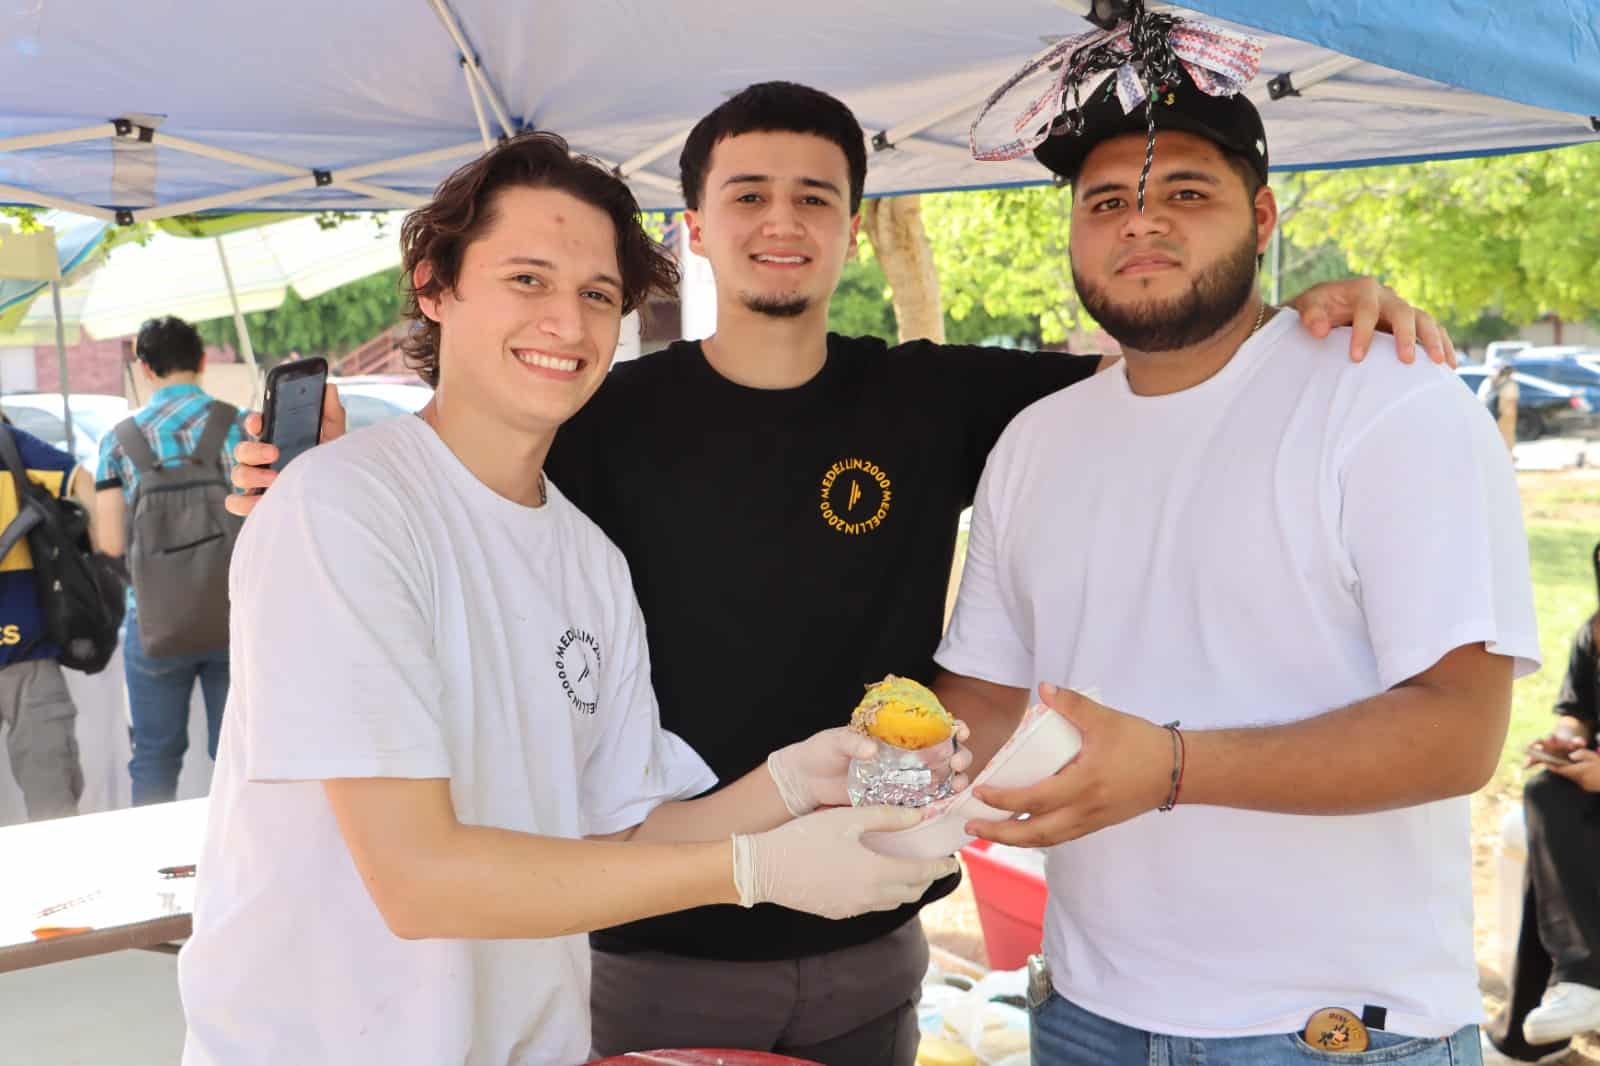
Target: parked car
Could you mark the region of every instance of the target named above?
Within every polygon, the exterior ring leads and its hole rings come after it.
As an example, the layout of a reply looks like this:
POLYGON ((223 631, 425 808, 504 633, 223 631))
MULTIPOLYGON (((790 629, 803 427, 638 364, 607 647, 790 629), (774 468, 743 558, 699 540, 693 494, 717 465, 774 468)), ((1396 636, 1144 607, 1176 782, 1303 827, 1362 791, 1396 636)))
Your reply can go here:
MULTIPOLYGON (((1519 440, 1533 440, 1547 436, 1600 438, 1600 416, 1579 391, 1523 372, 1515 372, 1514 377, 1519 387, 1517 434, 1519 440)), ((1492 372, 1479 366, 1457 368, 1456 375, 1477 396, 1483 383, 1492 372)), ((1498 416, 1498 398, 1492 398, 1486 402, 1491 414, 1498 416)))
POLYGON ((1533 347, 1532 342, 1523 340, 1503 340, 1489 343, 1486 347, 1484 363, 1488 365, 1494 365, 1502 360, 1524 352, 1533 347))
POLYGON ((1580 391, 1592 409, 1600 411, 1600 367, 1584 362, 1581 352, 1565 357, 1536 355, 1531 352, 1517 355, 1510 360, 1515 370, 1580 391))
POLYGON ((60 393, 11 393, 0 397, 0 408, 17 427, 73 455, 79 463, 93 471, 98 464, 100 438, 130 413, 125 397, 100 394, 71 394, 70 399, 74 440, 68 445, 60 393))
POLYGON ((1530 346, 1512 353, 1510 357, 1513 361, 1517 358, 1541 358, 1570 359, 1586 356, 1592 357, 1600 355, 1600 351, 1591 346, 1583 345, 1545 345, 1541 346, 1530 346))
POLYGON ((398 415, 415 413, 431 399, 433 390, 414 377, 404 376, 363 376, 346 378, 331 378, 330 383, 336 386, 347 414, 347 429, 354 430, 398 415))

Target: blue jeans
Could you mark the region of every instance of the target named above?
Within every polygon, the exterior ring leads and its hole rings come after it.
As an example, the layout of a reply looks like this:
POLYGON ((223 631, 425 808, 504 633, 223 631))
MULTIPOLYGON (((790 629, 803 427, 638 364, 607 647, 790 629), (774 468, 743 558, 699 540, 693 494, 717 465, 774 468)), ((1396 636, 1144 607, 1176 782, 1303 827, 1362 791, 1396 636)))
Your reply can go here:
POLYGON ((207 715, 209 754, 214 760, 229 683, 229 654, 226 647, 214 652, 158 657, 146 655, 140 641, 136 609, 128 611, 123 636, 124 665, 130 707, 132 754, 129 765, 133 806, 175 800, 178 778, 188 745, 188 726, 191 695, 196 680, 200 681, 207 715))
POLYGON ((1297 1033, 1227 1038, 1194 1038, 1159 1035, 1128 1027, 1088 1012, 1054 993, 1031 1014, 1032 1066, 1272 1066, 1317 1063, 1363 1066, 1380 1063, 1396 1066, 1482 1066, 1477 1026, 1468 1025, 1445 1039, 1422 1039, 1372 1029, 1369 1050, 1355 1054, 1321 1051, 1306 1044, 1297 1033))

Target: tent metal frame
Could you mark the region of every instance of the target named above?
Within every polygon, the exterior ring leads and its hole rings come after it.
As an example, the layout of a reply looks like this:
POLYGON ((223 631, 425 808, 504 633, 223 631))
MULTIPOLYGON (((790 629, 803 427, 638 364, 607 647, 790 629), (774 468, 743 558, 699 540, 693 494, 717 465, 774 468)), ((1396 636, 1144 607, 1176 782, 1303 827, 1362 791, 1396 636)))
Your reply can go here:
MULTIPOLYGON (((132 140, 276 176, 277 180, 211 195, 137 208, 106 207, 17 185, 0 183, 0 199, 72 212, 123 225, 245 206, 253 201, 314 188, 336 188, 363 197, 368 203, 342 206, 343 210, 414 208, 428 202, 424 196, 367 180, 409 169, 470 158, 490 148, 498 140, 515 134, 520 129, 447 0, 426 0, 453 44, 480 136, 475 141, 342 168, 309 168, 165 133, 126 115, 88 126, 0 139, 0 154, 106 139, 113 143, 132 140)), ((1600 118, 1551 110, 1483 96, 1428 89, 1393 90, 1335 79, 1367 64, 1360 59, 1336 56, 1301 70, 1284 72, 1250 90, 1251 100, 1265 107, 1290 96, 1358 102, 1398 102, 1421 109, 1575 126, 1589 133, 1600 133, 1600 118)), ((976 90, 866 136, 869 153, 897 151, 968 159, 968 145, 944 141, 928 134, 930 129, 975 109, 988 95, 976 90)), ((678 195, 678 181, 646 169, 683 145, 690 131, 687 127, 622 161, 598 160, 625 180, 678 195)), ((1087 17, 1091 0, 1055 0, 1064 10, 1087 17)))

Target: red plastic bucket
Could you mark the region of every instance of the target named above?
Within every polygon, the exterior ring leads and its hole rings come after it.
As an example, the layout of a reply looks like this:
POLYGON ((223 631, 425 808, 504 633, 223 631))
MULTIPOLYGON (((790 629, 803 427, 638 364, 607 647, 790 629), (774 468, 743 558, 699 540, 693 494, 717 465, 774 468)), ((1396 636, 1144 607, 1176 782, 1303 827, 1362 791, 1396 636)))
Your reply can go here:
POLYGON ((996 970, 1013 970, 1024 966, 1028 956, 1040 950, 1047 893, 1045 878, 991 857, 988 853, 991 841, 977 840, 962 849, 961 854, 971 881, 990 968, 996 970))
POLYGON ((588 1066, 821 1066, 813 1061, 764 1052, 721 1049, 664 1049, 648 1052, 637 1052, 596 1060, 588 1066))

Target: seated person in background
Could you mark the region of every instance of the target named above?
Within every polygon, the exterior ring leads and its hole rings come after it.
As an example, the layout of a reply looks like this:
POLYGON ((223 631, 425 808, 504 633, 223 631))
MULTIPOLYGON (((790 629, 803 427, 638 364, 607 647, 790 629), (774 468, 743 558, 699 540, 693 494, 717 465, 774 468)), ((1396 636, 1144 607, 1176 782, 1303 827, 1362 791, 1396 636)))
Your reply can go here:
MULTIPOLYGON (((1546 769, 1531 776, 1524 789, 1527 855, 1523 910, 1507 1005, 1486 1029, 1485 1062, 1553 1062, 1563 1057, 1573 1035, 1600 1028, 1600 755, 1594 748, 1600 716, 1600 670, 1596 661, 1600 640, 1599 609, 1578 630, 1554 710, 1558 718, 1554 731, 1531 747, 1568 763, 1548 764, 1531 752, 1527 765, 1546 769)), ((1598 600, 1600 596, 1600 546, 1597 542, 1592 553, 1598 600)))

